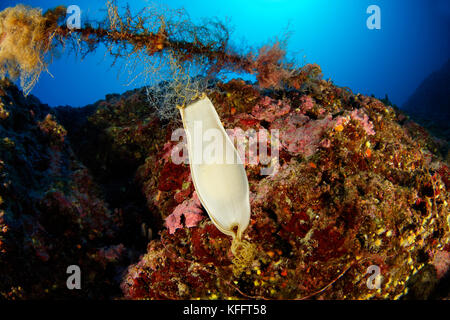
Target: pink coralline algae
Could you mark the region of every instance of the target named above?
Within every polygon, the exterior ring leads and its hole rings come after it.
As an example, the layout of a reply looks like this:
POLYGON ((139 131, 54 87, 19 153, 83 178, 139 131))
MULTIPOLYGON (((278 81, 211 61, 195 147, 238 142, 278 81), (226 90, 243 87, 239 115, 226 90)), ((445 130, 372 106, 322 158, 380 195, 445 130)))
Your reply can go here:
POLYGON ((437 278, 440 279, 444 277, 450 269, 450 252, 448 251, 436 251, 432 260, 431 263, 435 268, 437 273, 437 278))
POLYGON ((289 152, 293 154, 301 154, 306 157, 313 155, 317 151, 321 138, 325 131, 333 125, 333 121, 331 115, 328 116, 320 120, 312 120, 306 116, 301 114, 293 114, 276 121, 271 125, 270 129, 280 129, 280 140, 283 147, 289 152))
MULTIPOLYGON (((266 121, 270 123, 270 129, 279 130, 279 137, 283 148, 292 154, 300 154, 308 158, 315 153, 320 145, 321 139, 326 130, 332 127, 340 118, 333 120, 331 115, 325 115, 322 119, 314 120, 304 114, 314 107, 314 99, 307 95, 300 97, 300 105, 297 112, 290 112, 291 108, 287 103, 280 100, 276 101, 268 97, 264 97, 252 110, 252 114, 256 119, 266 121)), ((367 119, 355 113, 366 128, 370 129, 370 124, 367 119)), ((249 160, 257 158, 255 156, 249 160)))
POLYGON ((363 112, 363 111, 359 109, 356 109, 352 111, 350 115, 352 120, 354 120, 359 121, 365 131, 367 135, 375 135, 375 133, 372 122, 370 122, 368 115, 363 112))
POLYGON ((260 102, 256 105, 254 107, 252 111, 252 115, 259 120, 264 120, 270 122, 274 121, 277 118, 288 113, 290 110, 290 106, 280 100, 276 101, 267 96, 262 98, 260 102))
POLYGON ((301 103, 299 108, 302 113, 305 113, 314 107, 314 103, 313 99, 309 96, 302 96, 300 99, 300 103, 301 103))
POLYGON ((166 218, 165 224, 168 229, 170 234, 172 234, 178 229, 183 227, 181 220, 182 216, 184 216, 185 222, 185 226, 189 228, 194 227, 203 219, 202 208, 201 204, 195 191, 192 198, 187 200, 180 204, 174 209, 173 213, 166 218))

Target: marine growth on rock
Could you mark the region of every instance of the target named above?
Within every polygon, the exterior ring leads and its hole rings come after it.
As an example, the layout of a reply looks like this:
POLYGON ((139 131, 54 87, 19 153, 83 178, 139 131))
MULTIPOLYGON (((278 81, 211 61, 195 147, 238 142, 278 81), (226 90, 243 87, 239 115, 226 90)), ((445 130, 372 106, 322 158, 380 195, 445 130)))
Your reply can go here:
MULTIPOLYGON (((32 50, 24 57, 13 44, 0 54, 1 76, 23 76, 26 85, 20 90, 7 78, 0 81, 0 298, 5 299, 48 298, 161 299, 407 299, 449 298, 447 289, 450 263, 450 173, 446 146, 387 102, 353 92, 321 78, 321 68, 313 63, 298 68, 285 64, 283 47, 278 43, 242 55, 229 50, 227 30, 219 28, 211 43, 200 37, 196 42, 177 39, 180 29, 195 37, 202 29, 188 21, 184 24, 158 24, 159 28, 151 30, 119 13, 113 3, 109 3, 109 21, 103 30, 100 25, 86 26, 72 33, 59 23, 63 10, 57 8, 45 13, 21 6, 0 13, 0 32, 11 27, 11 16, 23 21, 40 45, 33 46, 18 35, 8 33, 5 40, 32 50), (61 107, 51 108, 27 93, 47 65, 44 58, 60 43, 70 42, 76 33, 88 52, 103 43, 121 58, 136 53, 169 58, 177 76, 152 88, 135 89, 120 95, 108 95, 102 100, 82 108, 61 107), (244 194, 240 202, 250 205, 243 214, 237 214, 241 248, 237 249, 227 231, 234 231, 228 220, 213 221, 217 212, 210 213, 190 165, 187 151, 190 147, 180 118, 167 115, 166 108, 188 108, 199 93, 205 93, 217 113, 216 126, 224 129, 243 162, 239 168, 244 194), (76 264, 84 271, 83 290, 66 290, 67 268, 76 264), (251 84, 238 78, 226 81, 215 78, 222 70, 254 74, 257 81, 251 84), (208 71, 195 79, 179 71, 189 62, 204 63, 208 71)), ((218 173, 219 181, 208 180, 208 191, 231 192, 234 186, 219 187, 226 179, 218 173)))

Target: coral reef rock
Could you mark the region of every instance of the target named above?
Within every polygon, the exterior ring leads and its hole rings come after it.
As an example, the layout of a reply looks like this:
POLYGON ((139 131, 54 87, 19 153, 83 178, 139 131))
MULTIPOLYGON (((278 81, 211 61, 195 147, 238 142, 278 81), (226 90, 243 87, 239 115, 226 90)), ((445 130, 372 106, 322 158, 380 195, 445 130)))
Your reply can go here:
POLYGON ((84 108, 61 107, 50 109, 31 97, 26 99, 12 84, 3 82, 1 89, 0 206, 0 293, 4 298, 84 296, 135 299, 371 299, 447 298, 450 251, 450 223, 449 210, 450 172, 437 140, 399 111, 372 97, 363 96, 324 80, 306 66, 294 89, 261 90, 255 85, 239 80, 216 82, 206 91, 231 138, 239 137, 247 156, 245 166, 250 186, 251 220, 243 238, 256 249, 251 262, 237 270, 231 248, 231 239, 215 227, 198 201, 187 163, 175 164, 171 155, 180 151, 180 143, 171 139, 172 133, 181 126, 180 119, 159 119, 157 110, 148 103, 145 89, 137 89, 121 95, 113 95, 84 108), (65 287, 66 267, 76 263, 85 272, 82 289, 74 293, 65 287), (268 153, 264 155, 261 143, 255 150, 252 132, 267 138, 268 153), (270 143, 274 132, 278 132, 279 143, 270 143))
POLYGON ((55 111, 43 104, 33 97, 26 98, 9 80, 2 80, 0 84, 0 103, 3 116, 0 125, 0 298, 12 299, 69 298, 89 297, 102 298, 118 295, 116 274, 124 257, 125 249, 115 236, 121 228, 121 219, 120 212, 111 210, 105 202, 100 189, 86 167, 77 159, 67 140, 67 131, 56 119, 55 111), (78 265, 82 271, 81 286, 82 290, 68 290, 66 283, 68 277, 67 270, 70 265, 78 265))

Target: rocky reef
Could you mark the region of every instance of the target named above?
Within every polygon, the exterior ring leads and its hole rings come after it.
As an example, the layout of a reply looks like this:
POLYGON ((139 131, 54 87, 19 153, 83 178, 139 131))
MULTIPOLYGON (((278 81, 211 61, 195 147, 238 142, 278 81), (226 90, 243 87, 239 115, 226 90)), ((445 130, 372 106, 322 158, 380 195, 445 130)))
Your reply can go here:
POLYGON ((88 169, 79 161, 68 143, 66 129, 57 121, 53 110, 42 104, 34 97, 24 98, 23 94, 8 80, 2 80, 0 92, 0 107, 2 115, 0 129, 0 297, 6 299, 51 298, 108 297, 117 290, 114 277, 117 273, 118 261, 122 259, 125 247, 115 238, 123 223, 120 213, 109 209, 98 186, 94 181, 88 169), (66 286, 67 268, 71 265, 78 265, 84 272, 82 286, 86 289, 82 293, 77 290, 68 290, 66 286))
POLYGON ((446 147, 398 110, 374 98, 356 94, 321 78, 319 66, 307 65, 298 78, 295 89, 262 90, 255 85, 239 80, 211 83, 206 93, 213 103, 231 137, 238 137, 249 155, 245 165, 251 192, 251 221, 244 238, 258 249, 252 263, 238 272, 233 267, 230 238, 221 233, 211 222, 196 196, 188 164, 174 164, 170 155, 179 144, 171 139, 172 132, 181 126, 180 119, 161 120, 154 106, 149 105, 146 89, 138 89, 119 95, 108 95, 106 99, 80 109, 67 107, 49 108, 33 97, 25 98, 15 86, 6 80, 1 83, 0 134, 0 293, 2 298, 66 298, 77 297, 146 299, 405 299, 448 298, 450 257, 450 172, 442 150, 446 147), (276 129, 279 133, 279 157, 251 153, 252 139, 237 130, 269 135, 276 129), (82 290, 67 290, 66 285, 66 267, 78 264, 83 272, 82 290), (378 287, 370 286, 370 265, 379 268, 378 287), (273 168, 271 176, 261 173, 269 164, 273 168))

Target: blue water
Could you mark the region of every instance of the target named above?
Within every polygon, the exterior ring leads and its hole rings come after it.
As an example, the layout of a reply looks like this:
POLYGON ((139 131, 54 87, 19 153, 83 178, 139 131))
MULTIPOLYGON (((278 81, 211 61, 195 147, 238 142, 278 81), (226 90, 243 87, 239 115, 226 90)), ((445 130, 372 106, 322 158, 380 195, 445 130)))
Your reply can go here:
MULTIPOLYGON (((401 105, 428 74, 437 69, 450 57, 450 0, 387 0, 383 1, 349 0, 336 1, 314 0, 261 0, 255 1, 243 0, 210 1, 198 0, 169 0, 154 2, 174 8, 184 7, 194 20, 214 16, 224 19, 228 18, 233 29, 232 42, 245 43, 256 47, 283 35, 287 27, 291 34, 288 44, 288 53, 300 63, 319 63, 326 79, 331 78, 337 85, 349 87, 352 91, 383 97, 387 93, 394 103, 401 105), (369 30, 365 24, 369 15, 365 12, 369 5, 378 5, 381 10, 381 30, 369 30)), ((121 66, 110 67, 112 60, 102 49, 82 60, 72 54, 64 53, 49 66, 49 73, 44 73, 32 93, 44 102, 52 106, 63 105, 82 106, 103 98, 108 93, 120 93, 145 84, 141 80, 127 87, 127 74, 118 75, 121 66)), ((83 11, 82 19, 103 17, 104 0, 57 0, 53 1, 33 0, 14 1, 2 0, 0 9, 20 3, 41 7, 45 10, 58 5, 78 5, 83 11)), ((129 0, 132 9, 136 10, 146 5, 147 1, 129 0)))

